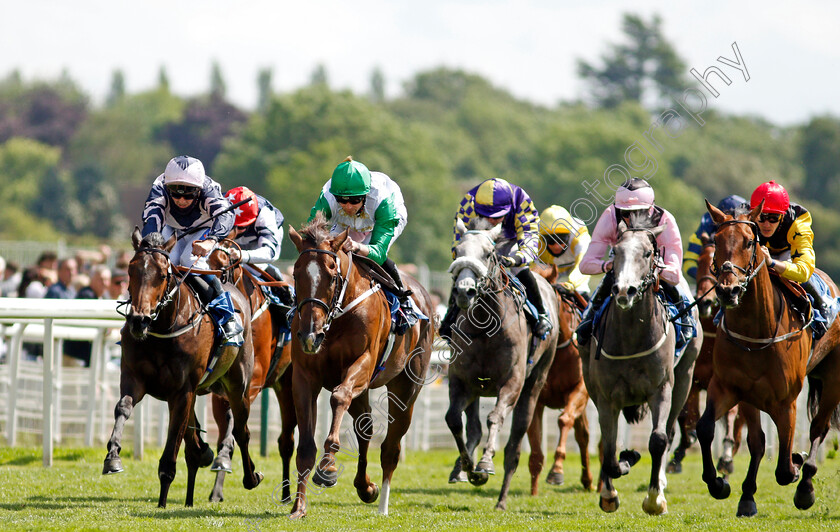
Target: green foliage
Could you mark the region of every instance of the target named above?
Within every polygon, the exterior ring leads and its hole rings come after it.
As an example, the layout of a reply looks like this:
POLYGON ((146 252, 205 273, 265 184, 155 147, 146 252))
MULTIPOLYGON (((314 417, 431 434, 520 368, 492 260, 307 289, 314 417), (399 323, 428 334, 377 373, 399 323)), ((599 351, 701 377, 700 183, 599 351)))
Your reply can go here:
POLYGON ((840 201, 840 140, 840 120, 832 117, 825 116, 813 118, 801 131, 801 152, 805 175, 804 185, 801 192, 802 196, 819 202, 826 206, 836 206, 840 201))
POLYGON ((602 66, 598 67, 582 60, 578 61, 578 73, 590 86, 592 98, 598 107, 614 108, 625 101, 648 102, 655 98, 662 102, 670 93, 682 91, 686 85, 684 78, 685 64, 671 44, 664 37, 661 27, 661 18, 657 15, 652 17, 651 22, 645 22, 639 15, 625 14, 622 23, 622 29, 627 44, 610 45, 610 52, 601 57, 602 66))

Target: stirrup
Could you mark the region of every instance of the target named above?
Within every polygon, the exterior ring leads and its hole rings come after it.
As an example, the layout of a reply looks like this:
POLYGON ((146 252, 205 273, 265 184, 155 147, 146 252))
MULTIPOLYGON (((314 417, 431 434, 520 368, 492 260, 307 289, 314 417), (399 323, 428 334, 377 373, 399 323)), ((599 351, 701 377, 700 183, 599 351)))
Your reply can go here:
POLYGON ((222 325, 223 339, 220 345, 229 346, 241 346, 244 342, 244 338, 242 334, 244 329, 235 318, 232 318, 222 325))
POLYGON ((534 334, 542 339, 546 338, 553 328, 553 327, 547 314, 539 314, 533 328, 534 334))

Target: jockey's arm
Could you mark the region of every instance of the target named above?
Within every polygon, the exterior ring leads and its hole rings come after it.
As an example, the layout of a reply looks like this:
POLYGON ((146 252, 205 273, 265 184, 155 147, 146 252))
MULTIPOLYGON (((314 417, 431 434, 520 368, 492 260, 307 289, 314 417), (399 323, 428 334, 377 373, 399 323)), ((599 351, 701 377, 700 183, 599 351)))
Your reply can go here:
POLYGON ((682 247, 681 238, 678 227, 674 218, 671 214, 666 211, 663 214, 665 228, 657 238, 657 243, 660 247, 661 256, 664 266, 660 272, 660 278, 675 286, 679 284, 681 275, 682 255, 682 247))
POLYGON ((277 219, 271 209, 266 208, 261 210, 255 222, 255 226, 258 236, 256 249, 248 250, 243 249, 241 252, 242 261, 246 263, 255 264, 269 263, 279 259, 281 250, 281 244, 284 232, 282 227, 278 227, 277 219))
POLYGON ((375 224, 371 234, 370 242, 367 246, 367 256, 379 264, 383 264, 387 258, 387 253, 399 222, 399 218, 392 197, 381 203, 374 213, 375 224))
POLYGON ((590 276, 583 274, 580 270, 580 264, 590 243, 591 239, 588 233, 584 231, 579 236, 575 238, 571 244, 571 248, 575 255, 575 264, 573 269, 569 276, 569 281, 577 291, 581 286, 588 286, 590 276))
POLYGON ((784 268, 780 273, 784 278, 801 283, 806 282, 811 276, 815 268, 815 253, 813 247, 813 232, 811 228, 811 213, 805 212, 792 222, 787 235, 787 239, 791 247, 791 261, 781 261, 784 268))
POLYGON ((475 216, 474 205, 474 195, 467 193, 461 201, 459 209, 455 216, 453 224, 453 240, 451 248, 453 260, 455 257, 455 246, 459 243, 461 236, 457 229, 457 224, 458 220, 462 221, 466 227, 468 225, 470 220, 475 216))
POLYGON ((612 261, 604 261, 603 258, 612 245, 615 243, 615 233, 616 229, 614 219, 614 210, 611 205, 604 211, 596 224, 591 236, 591 240, 587 249, 579 264, 579 269, 582 274, 591 275, 598 275, 606 272, 607 264, 612 261))
POLYGON ((161 179, 157 179, 153 185, 144 205, 142 216, 143 225, 141 234, 144 237, 153 232, 160 232, 164 225, 167 202, 166 192, 161 179))
POLYGON ((538 232, 539 230, 539 217, 536 209, 529 197, 522 192, 522 199, 516 208, 515 224, 518 248, 515 254, 520 257, 519 261, 523 264, 528 264, 534 261, 539 256, 540 241, 538 232))

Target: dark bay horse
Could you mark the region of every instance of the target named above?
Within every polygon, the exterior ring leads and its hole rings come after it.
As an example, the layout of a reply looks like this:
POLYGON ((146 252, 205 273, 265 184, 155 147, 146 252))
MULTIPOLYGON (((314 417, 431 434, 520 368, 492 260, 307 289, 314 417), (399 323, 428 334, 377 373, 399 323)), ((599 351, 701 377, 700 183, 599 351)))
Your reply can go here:
MULTIPOLYGON (((284 334, 281 328, 285 320, 279 307, 270 305, 259 284, 267 281, 261 280, 238 261, 231 261, 231 251, 239 246, 232 240, 222 240, 207 262, 212 268, 217 269, 234 284, 241 293, 246 294, 250 302, 254 360, 254 368, 248 392, 248 402, 253 403, 263 389, 272 389, 280 407, 282 424, 278 444, 283 470, 282 501, 290 501, 290 464, 294 449, 294 432, 296 421, 291 389, 291 343, 284 341, 284 334)), ((232 415, 229 403, 223 396, 212 394, 212 408, 214 419, 219 429, 216 458, 210 469, 217 472, 216 482, 209 497, 209 501, 223 501, 223 487, 226 474, 231 472, 231 460, 234 446, 232 415)), ((258 276, 261 271, 253 270, 258 276)))
MULTIPOLYGON (((700 238, 702 248, 698 258, 697 271, 696 299, 703 333, 703 343, 695 365, 692 385, 685 405, 677 419, 680 432, 680 442, 667 468, 667 473, 680 473, 685 453, 696 440, 696 425, 700 415, 700 391, 707 390, 713 369, 712 355, 716 338, 717 325, 713 322, 713 316, 719 308, 713 290, 717 279, 710 273, 715 250, 714 241, 710 235, 703 233, 700 238)), ((733 459, 740 446, 744 419, 738 415, 738 407, 734 406, 724 418, 726 434, 724 439, 722 452, 716 468, 721 474, 728 475, 734 471, 733 459)))
POLYGON ((523 307, 523 301, 511 290, 509 276, 502 268, 496 256, 496 243, 501 231, 501 224, 492 229, 481 219, 471 220, 470 231, 459 220, 458 227, 462 237, 455 249, 456 258, 450 267, 458 305, 462 310, 453 328, 450 344, 453 354, 448 373, 450 406, 446 414, 446 421, 455 439, 460 454, 449 481, 457 481, 463 471, 471 483, 481 486, 495 470, 493 463, 499 432, 508 413, 513 410, 510 436, 505 448, 504 465, 505 474, 496 509, 505 509, 510 483, 519 461, 521 442, 531 422, 539 394, 543 388, 556 351, 558 334, 558 307, 553 289, 542 277, 536 279, 552 324, 552 330, 546 339, 538 341, 529 365, 528 354, 532 337, 523 307), (496 397, 496 405, 487 417, 488 436, 482 459, 473 467, 473 455, 482 435, 479 408, 479 397, 496 397), (462 414, 467 411, 467 439, 465 443, 462 414))
MULTIPOLYGON (((763 208, 763 202, 751 210, 737 210, 732 217, 707 203, 707 208, 718 228, 715 238, 716 249, 714 262, 717 282, 717 296, 725 310, 718 328, 718 340, 715 344, 713 374, 708 391, 706 408, 696 427, 703 457, 703 479, 713 497, 720 499, 730 496, 730 487, 726 479, 716 477, 711 455, 711 446, 714 436, 714 421, 740 402, 740 415, 744 416, 749 430, 747 441, 751 458, 737 510, 737 516, 752 516, 758 512, 754 497, 758 468, 765 451, 765 437, 760 425, 759 410, 767 412, 777 427, 779 439, 779 452, 775 475, 779 485, 792 484, 805 472, 793 500, 798 508, 809 508, 815 500, 811 479, 816 472, 816 452, 831 423, 836 425, 838 418, 840 351, 837 346, 840 333, 837 322, 817 345, 818 349, 811 356, 812 338, 809 329, 797 312, 793 312, 779 289, 773 285, 759 249, 757 220, 763 208), (809 404, 814 415, 811 425, 812 448, 806 466, 801 454, 792 454, 796 415, 796 401, 808 370, 811 370, 809 404)), ((823 273, 817 272, 830 286, 833 294, 837 295, 837 288, 823 273)))
MULTIPOLYGON (((656 237, 663 231, 663 226, 654 227, 644 216, 633 214, 629 229, 623 221, 619 222, 613 269, 615 276, 611 299, 588 344, 582 348, 583 373, 587 389, 598 410, 603 452, 600 479, 602 484, 599 506, 606 512, 616 511, 619 506, 618 494, 612 481, 627 473, 640 457, 636 450, 624 450, 616 460, 616 444, 619 415, 623 412, 628 422, 640 421, 644 415, 645 405, 649 408, 653 426, 648 445, 652 463, 647 495, 642 504, 645 513, 657 515, 668 511, 664 492, 666 484, 664 459, 676 419, 683 406, 691 385, 693 366, 702 341, 702 332, 692 339, 675 361, 675 331, 665 307, 654 292, 659 281, 657 270, 659 257, 656 237)), ((696 308, 692 312, 696 320, 696 308)))
MULTIPOLYGON (((358 466, 354 484, 361 501, 372 504, 380 495, 380 488, 367 476, 367 454, 375 423, 371 417, 369 390, 387 385, 388 412, 387 433, 381 445, 381 463, 383 475, 379 513, 387 516, 392 476, 397 466, 401 448, 400 441, 409 428, 414 404, 422 386, 431 356, 434 327, 430 320, 419 320, 403 335, 394 337, 393 347, 389 350, 390 313, 386 298, 382 291, 343 248, 348 230, 333 238, 321 214, 299 232, 290 227, 289 236, 300 253, 294 267, 294 277, 298 304, 292 327, 293 394, 299 429, 299 441, 297 455, 298 487, 291 518, 300 518, 306 515, 308 478, 316 460, 315 427, 318 395, 323 387, 331 391, 332 422, 324 446, 324 452, 313 474, 313 483, 329 488, 336 484, 340 473, 335 458, 340 449, 339 431, 344 414, 348 411, 354 419, 353 428, 357 442, 358 466)), ((413 291, 412 299, 426 316, 433 316, 431 298, 424 288, 410 276, 402 274, 404 285, 413 291)))
POLYGON ((253 354, 248 301, 233 287, 228 284, 237 312, 242 315, 245 341, 241 347, 227 346, 213 364, 211 373, 207 371, 214 349, 215 326, 197 298, 170 262, 168 253, 175 244, 175 236, 165 243, 159 233, 152 233, 141 240, 140 230, 135 228, 131 238, 136 252, 129 265, 129 284, 130 308, 121 335, 121 356, 120 398, 115 409, 115 421, 102 474, 123 472, 119 451, 124 426, 134 407, 146 394, 168 403, 170 419, 168 436, 158 467, 161 488, 158 506, 165 507, 169 488, 175 476, 178 451, 183 439, 188 470, 186 506, 192 506, 197 468, 209 466, 213 459, 213 451, 200 438, 194 408, 196 395, 212 392, 224 395, 232 406, 234 424, 233 433, 242 455, 244 473, 243 482, 246 489, 254 489, 264 477, 257 473, 248 451, 249 433, 247 425, 250 404, 247 400, 248 387, 253 371, 253 354))
POLYGON ((560 410, 557 421, 560 432, 554 455, 554 462, 545 480, 549 485, 562 485, 564 481, 564 463, 566 456, 566 443, 570 430, 574 427, 576 441, 580 450, 582 463, 581 482, 584 490, 592 490, 592 476, 589 457, 589 428, 586 410, 589 398, 583 379, 581 362, 577 344, 573 335, 581 319, 577 307, 580 296, 555 283, 557 275, 556 266, 550 269, 542 268, 535 270, 553 285, 558 296, 558 310, 559 332, 557 349, 544 386, 539 395, 531 423, 527 433, 531 451, 529 466, 531 477, 531 495, 537 495, 539 480, 545 457, 542 451, 542 438, 543 412, 546 407, 560 410))

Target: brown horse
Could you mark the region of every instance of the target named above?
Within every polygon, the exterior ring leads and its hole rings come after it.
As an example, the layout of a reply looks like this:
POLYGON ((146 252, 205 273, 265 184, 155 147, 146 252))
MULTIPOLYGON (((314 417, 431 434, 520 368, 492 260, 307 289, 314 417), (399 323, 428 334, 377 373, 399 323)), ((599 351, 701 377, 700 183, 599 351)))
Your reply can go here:
MULTIPOLYGON (((757 220, 763 208, 763 202, 751 211, 738 210, 731 217, 707 202, 707 208, 717 226, 715 264, 718 298, 726 310, 717 330, 721 341, 715 342, 713 372, 709 386, 706 409, 696 427, 703 457, 703 479, 713 497, 720 499, 728 497, 731 488, 725 478, 716 478, 710 448, 714 437, 714 422, 740 401, 740 414, 745 418, 749 432, 747 440, 751 458, 737 512, 737 516, 751 516, 757 513, 755 499, 757 471, 765 450, 765 437, 760 425, 758 410, 768 413, 776 425, 779 437, 779 453, 775 476, 779 485, 787 485, 797 480, 804 457, 792 454, 796 414, 796 401, 808 369, 812 370, 811 405, 816 414, 811 425, 812 447, 805 473, 794 500, 798 508, 806 508, 813 504, 814 496, 811 479, 816 472, 815 458, 817 448, 827 432, 830 422, 837 420, 839 351, 837 345, 840 333, 837 322, 819 344, 809 365, 812 342, 810 331, 797 313, 792 311, 779 289, 774 286, 759 250, 757 220)), ((818 272, 829 284, 834 295, 838 290, 825 275, 818 272)))
MULTIPOLYGON (((281 308, 270 304, 259 285, 267 283, 274 284, 281 281, 260 281, 248 268, 254 267, 241 265, 238 260, 231 262, 231 252, 239 246, 232 240, 223 240, 207 261, 211 267, 219 270, 249 299, 251 311, 251 321, 254 355, 254 369, 248 393, 248 402, 253 403, 263 389, 272 389, 280 406, 282 427, 278 442, 283 470, 283 501, 290 501, 289 479, 291 458, 294 451, 294 432, 296 421, 291 391, 291 342, 283 343, 285 334, 281 329, 285 319, 281 308)), ((219 430, 217 445, 217 455, 210 469, 217 472, 216 482, 209 497, 209 501, 223 501, 223 486, 226 473, 231 472, 231 462, 234 440, 232 432, 232 414, 229 403, 223 396, 212 394, 212 412, 219 430)), ((254 269, 258 275, 266 272, 254 269)), ((236 238, 233 233, 228 238, 236 238)))
POLYGON ((246 299, 233 286, 229 287, 237 312, 242 314, 245 340, 241 347, 226 347, 214 361, 210 361, 215 349, 215 327, 212 320, 202 309, 201 303, 172 265, 168 253, 176 242, 174 235, 166 244, 159 233, 152 233, 141 240, 140 230, 135 228, 131 238, 136 252, 129 265, 129 309, 126 323, 121 332, 121 358, 120 399, 115 408, 115 421, 102 474, 123 472, 119 451, 124 425, 134 407, 146 394, 168 403, 170 417, 169 432, 158 469, 161 487, 158 507, 165 507, 169 488, 175 476, 177 455, 183 439, 189 476, 185 506, 192 506, 197 468, 209 466, 213 459, 212 449, 200 439, 194 408, 196 394, 221 393, 227 398, 233 411, 234 424, 233 433, 242 454, 244 473, 243 483, 246 489, 254 489, 264 477, 256 472, 248 450, 250 434, 247 425, 250 404, 247 400, 247 387, 253 373, 253 356, 250 322, 250 308, 246 299))
POLYGON ((531 494, 535 496, 538 492, 538 482, 545 458, 542 449, 542 424, 543 412, 546 407, 561 410, 557 420, 560 431, 559 440, 555 450, 554 463, 546 478, 548 484, 561 486, 564 482, 564 463, 566 456, 566 444, 570 429, 574 426, 575 438, 581 453, 582 468, 581 482, 585 490, 592 490, 592 476, 588 451, 589 441, 589 429, 586 411, 589 396, 584 384, 581 361, 573 334, 580 320, 577 301, 580 296, 556 284, 557 268, 553 265, 550 270, 545 268, 536 269, 537 273, 544 276, 555 288, 558 298, 559 335, 554 360, 548 372, 546 382, 538 398, 533 417, 527 434, 531 451, 529 466, 531 477, 531 494))
MULTIPOLYGON (((700 415, 700 392, 707 389, 712 375, 713 363, 712 355, 716 337, 716 325, 713 320, 713 313, 717 311, 718 307, 713 291, 717 279, 710 273, 715 249, 714 242, 709 234, 703 233, 700 237, 702 248, 697 265, 697 273, 696 300, 703 332, 703 342, 695 365, 693 381, 686 403, 677 420, 680 431, 680 442, 667 468, 667 473, 680 473, 685 453, 696 440, 696 425, 700 415)), ((744 419, 738 415, 738 406, 731 408, 725 418, 726 435, 723 444, 723 451, 716 468, 721 474, 728 475, 734 471, 733 457, 740 447, 744 419)))
MULTIPOLYGON (((367 476, 367 452, 374 429, 368 390, 387 385, 388 410, 387 433, 381 446, 382 496, 379 506, 379 514, 387 514, 392 476, 397 466, 401 449, 400 440, 409 428, 414 405, 429 365, 434 331, 433 324, 427 320, 419 320, 404 334, 394 338, 392 349, 388 346, 391 318, 386 297, 367 272, 363 272, 352 254, 347 254, 342 248, 348 236, 348 230, 332 238, 321 214, 298 233, 291 227, 288 234, 300 253, 294 267, 294 277, 298 301, 297 312, 292 325, 293 394, 299 429, 299 440, 297 456, 298 487, 291 518, 300 518, 306 515, 308 478, 316 459, 315 428, 317 397, 323 387, 331 391, 332 422, 324 446, 324 452, 313 474, 313 483, 329 488, 336 484, 339 474, 335 457, 340 447, 339 432, 343 416, 348 411, 354 419, 353 427, 358 447, 358 467, 354 485, 361 500, 370 504, 380 496, 380 489, 367 476)), ((413 291, 413 299, 424 314, 431 317, 433 310, 430 296, 416 280, 403 273, 403 283, 413 291)))

